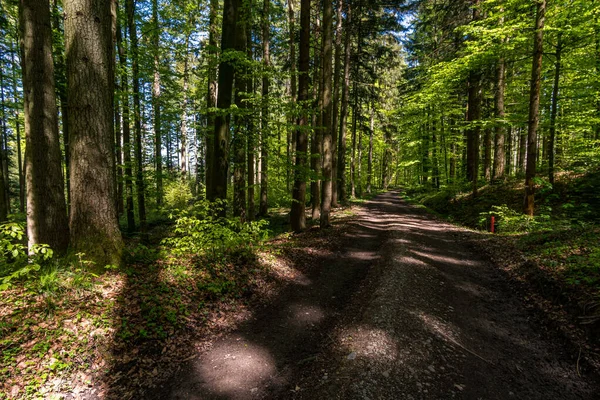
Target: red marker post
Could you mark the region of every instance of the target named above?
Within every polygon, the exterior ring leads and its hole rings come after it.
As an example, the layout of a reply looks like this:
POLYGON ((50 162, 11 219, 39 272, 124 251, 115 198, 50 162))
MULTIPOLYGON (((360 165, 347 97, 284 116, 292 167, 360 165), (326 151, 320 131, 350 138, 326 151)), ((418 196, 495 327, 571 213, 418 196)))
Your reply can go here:
POLYGON ((491 233, 494 233, 495 231, 495 216, 491 216, 491 233))

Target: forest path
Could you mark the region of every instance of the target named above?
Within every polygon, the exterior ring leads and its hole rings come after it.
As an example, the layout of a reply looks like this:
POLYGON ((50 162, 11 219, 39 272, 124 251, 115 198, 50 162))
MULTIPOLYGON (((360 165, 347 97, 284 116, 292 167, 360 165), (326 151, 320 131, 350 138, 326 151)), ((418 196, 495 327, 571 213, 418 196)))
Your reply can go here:
POLYGON ((212 348, 187 365, 169 385, 156 393, 159 398, 184 399, 254 399, 258 398, 337 399, 592 399, 600 392, 597 377, 578 371, 577 356, 566 352, 559 338, 534 319, 511 289, 506 278, 496 268, 467 245, 460 228, 440 221, 401 200, 397 191, 378 196, 364 205, 348 230, 339 239, 338 251, 314 256, 319 266, 313 276, 306 276, 287 289, 267 308, 237 331, 216 342, 212 348))

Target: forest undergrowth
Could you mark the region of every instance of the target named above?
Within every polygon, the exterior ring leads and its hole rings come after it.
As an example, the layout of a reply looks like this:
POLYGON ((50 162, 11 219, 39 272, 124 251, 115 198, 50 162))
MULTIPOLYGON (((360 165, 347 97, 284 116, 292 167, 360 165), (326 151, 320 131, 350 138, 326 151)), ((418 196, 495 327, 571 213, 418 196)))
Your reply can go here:
POLYGON ((571 342, 580 355, 597 365, 600 358, 600 198, 596 195, 600 189, 600 169, 583 173, 567 172, 559 174, 553 186, 541 178, 537 179, 536 213, 533 218, 522 214, 524 188, 522 180, 512 179, 479 188, 477 197, 473 197, 471 188, 450 187, 434 190, 421 187, 406 189, 405 195, 408 200, 424 207, 443 218, 470 228, 470 243, 493 260, 501 270, 508 274, 531 308, 542 312, 571 342), (491 233, 491 216, 495 219, 495 233, 491 233))
POLYGON ((287 216, 273 212, 268 221, 240 225, 230 218, 214 225, 209 217, 199 218, 193 211, 179 213, 175 223, 154 225, 143 242, 133 234, 127 241, 125 266, 108 268, 104 273, 92 273, 82 254, 70 259, 44 260, 40 267, 13 278, 2 293, 3 299, 0 309, 0 398, 62 398, 67 395, 101 398, 139 398, 141 391, 151 390, 170 376, 173 364, 183 363, 220 335, 227 333, 252 316, 253 311, 272 298, 304 268, 310 268, 310 253, 326 246, 345 225, 344 221, 352 215, 352 208, 335 210, 336 227, 325 231, 314 229, 299 235, 276 233, 287 216))

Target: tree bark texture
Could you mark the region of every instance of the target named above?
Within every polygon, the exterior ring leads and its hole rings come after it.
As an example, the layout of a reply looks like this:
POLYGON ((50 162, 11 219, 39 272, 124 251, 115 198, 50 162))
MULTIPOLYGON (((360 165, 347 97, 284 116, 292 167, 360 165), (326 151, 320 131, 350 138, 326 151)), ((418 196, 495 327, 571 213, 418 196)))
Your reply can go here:
POLYGON ((496 121, 494 143, 494 149, 493 180, 496 181, 502 179, 504 175, 506 163, 505 138, 506 125, 504 121, 505 117, 505 62, 504 57, 499 57, 496 73, 495 115, 496 121))
MULTIPOLYGON (((64 189, 64 183, 61 164, 61 155, 58 131, 58 116, 55 91, 54 70, 52 55, 52 37, 49 4, 47 0, 20 0, 20 18, 23 43, 23 58, 22 62, 25 122, 26 154, 25 153, 27 196, 27 226, 28 246, 30 253, 34 244, 47 244, 54 250, 63 254, 69 245, 69 231, 64 189)), ((112 107, 110 113, 112 119, 112 107)))
POLYGON ((85 253, 85 257, 95 262, 99 268, 108 264, 117 266, 121 261, 123 244, 117 221, 114 197, 114 182, 112 178, 113 162, 113 123, 114 61, 112 31, 112 2, 93 0, 66 0, 65 5, 65 36, 67 60, 68 92, 70 103, 69 124, 71 157, 71 201, 70 232, 71 248, 76 252, 85 253))
POLYGON ((334 151, 332 127, 333 108, 332 97, 332 79, 333 33, 333 9, 331 1, 327 0, 323 2, 323 40, 322 44, 323 64, 323 89, 322 93, 323 113, 323 177, 321 194, 320 227, 323 228, 330 226, 330 217, 332 198, 332 185, 333 153, 334 151))

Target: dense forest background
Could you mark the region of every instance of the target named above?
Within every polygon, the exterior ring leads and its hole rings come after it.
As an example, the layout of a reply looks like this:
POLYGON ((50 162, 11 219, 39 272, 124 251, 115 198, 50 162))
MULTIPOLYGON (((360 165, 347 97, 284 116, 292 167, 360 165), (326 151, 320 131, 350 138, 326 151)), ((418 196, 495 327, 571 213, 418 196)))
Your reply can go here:
MULTIPOLYGON (((600 174, 600 4, 595 0, 370 0, 222 0, 51 0, 0 0, 0 286, 15 305, 31 284, 35 293, 43 293, 46 315, 56 312, 56 295, 71 285, 88 290, 101 273, 124 273, 129 279, 166 265, 172 279, 204 279, 200 289, 209 298, 237 293, 233 281, 239 265, 251 265, 264 239, 286 232, 303 232, 312 226, 331 228, 334 210, 392 187, 403 187, 410 196, 442 214, 473 227, 488 228, 493 215, 501 232, 527 232, 564 229, 554 244, 573 237, 586 238, 580 252, 564 250, 565 258, 586 254, 567 281, 595 285, 600 281, 600 249, 587 246, 597 238, 600 174)), ((121 339, 167 336, 160 324, 174 324, 169 315, 151 310, 151 326, 127 333, 121 339)), ((17 312, 14 323, 0 324, 6 351, 15 347, 17 312)), ((19 364, 10 354, 6 365, 19 364)))
POLYGON ((220 213, 248 221, 268 214, 269 208, 292 207, 291 224, 296 232, 305 228, 304 203, 312 205, 311 218, 328 227, 331 207, 379 188, 417 183, 437 189, 470 182, 475 195, 479 186, 514 176, 524 177, 527 188, 525 212, 532 216, 534 186, 554 183, 557 172, 597 166, 600 130, 598 6, 593 1, 539 2, 485 1, 464 2, 420 1, 392 4, 357 2, 302 4, 270 2, 154 2, 105 3, 72 2, 74 15, 69 13, 69 3, 3 2, 1 57, 2 159, 0 220, 23 220, 27 206, 29 246, 47 244, 61 253, 70 246, 101 262, 117 264, 122 250, 119 228, 127 234, 143 233, 162 210, 185 206, 201 199, 228 201, 220 213), (83 40, 86 24, 101 24, 103 28, 83 40), (87 59, 97 59, 102 68, 94 70, 87 59))

